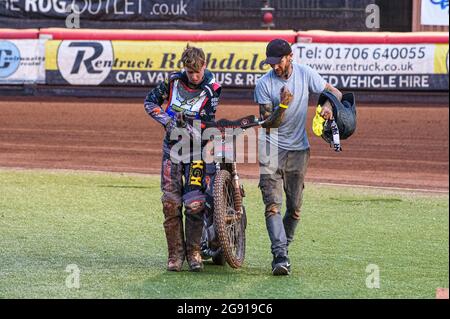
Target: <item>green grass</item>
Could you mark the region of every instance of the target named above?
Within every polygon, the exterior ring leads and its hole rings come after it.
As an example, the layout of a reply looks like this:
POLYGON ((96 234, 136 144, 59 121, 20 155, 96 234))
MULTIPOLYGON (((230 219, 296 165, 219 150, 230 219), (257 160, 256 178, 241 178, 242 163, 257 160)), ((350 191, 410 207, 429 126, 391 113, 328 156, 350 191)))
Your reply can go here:
POLYGON ((207 264, 203 273, 166 273, 166 244, 162 224, 163 219, 160 198, 159 177, 114 174, 0 170, 0 298, 268 298, 434 298, 436 288, 449 286, 449 195, 403 193, 383 190, 323 186, 307 184, 301 222, 296 239, 289 250, 294 273, 288 277, 272 277, 270 270, 271 257, 269 240, 265 227, 261 197, 255 181, 245 181, 247 195, 246 202, 248 217, 246 265, 239 270, 207 264), (66 266, 75 263, 80 269, 80 289, 66 288, 66 266), (376 263, 380 272, 380 289, 366 288, 366 266, 376 263))

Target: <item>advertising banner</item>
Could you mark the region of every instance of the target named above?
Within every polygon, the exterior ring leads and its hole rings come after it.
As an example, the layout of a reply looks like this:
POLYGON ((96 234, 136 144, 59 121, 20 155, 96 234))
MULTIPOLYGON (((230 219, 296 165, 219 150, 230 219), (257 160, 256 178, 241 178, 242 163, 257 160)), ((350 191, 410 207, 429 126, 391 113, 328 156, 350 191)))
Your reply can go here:
POLYGON ((308 65, 317 71, 331 84, 339 88, 370 90, 425 90, 448 91, 448 44, 419 44, 415 45, 407 44, 335 44, 313 43, 299 43, 292 46, 296 63, 308 65))
POLYGON ((444 26, 449 26, 449 0, 422 0, 421 9, 421 25, 444 26))
MULTIPOLYGON (((174 29, 218 30, 222 29, 235 30, 250 30, 261 29, 262 17, 261 8, 265 6, 265 1, 255 0, 251 1, 233 0, 0 0, 0 28, 48 28, 52 27, 86 29, 174 29)), ((358 31, 366 28, 366 9, 369 4, 373 4, 375 0, 354 0, 350 1, 338 0, 293 1, 279 0, 270 0, 270 6, 276 9, 275 28, 279 30, 293 29, 334 30, 358 31)), ((408 14, 400 10, 395 17, 397 23, 402 24, 408 14)))
POLYGON ((0 84, 45 83, 45 42, 42 40, 4 40, 0 39, 0 84))
MULTIPOLYGON (((182 68, 180 61, 182 53, 187 43, 182 41, 97 41, 75 40, 77 41, 48 41, 46 45, 46 74, 47 84, 54 85, 83 85, 106 86, 153 86, 164 80, 171 72, 178 71, 182 68)), ((248 88, 254 87, 256 80, 269 70, 270 66, 264 65, 266 42, 203 42, 198 44, 205 52, 208 69, 214 73, 216 80, 225 87, 248 88)), ((190 45, 197 46, 196 42, 190 45)))
POLYGON ((141 23, 150 27, 152 23, 157 24, 162 29, 165 24, 185 24, 199 20, 200 1, 188 0, 155 0, 0 0, 0 27, 35 27, 68 27, 85 28, 89 27, 110 28, 120 28, 121 23, 137 24, 141 23), (74 22, 79 22, 77 27, 74 22))

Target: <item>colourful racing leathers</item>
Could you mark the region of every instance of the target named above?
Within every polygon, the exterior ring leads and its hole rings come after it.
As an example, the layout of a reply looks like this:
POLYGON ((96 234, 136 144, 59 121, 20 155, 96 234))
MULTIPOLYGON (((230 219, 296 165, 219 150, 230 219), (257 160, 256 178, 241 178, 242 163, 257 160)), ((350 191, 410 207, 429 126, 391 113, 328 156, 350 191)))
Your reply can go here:
MULTIPOLYGON (((207 196, 206 192, 210 187, 215 171, 214 163, 205 164, 200 155, 191 150, 189 158, 177 156, 176 152, 170 152, 178 140, 171 138, 171 134, 177 120, 177 114, 181 112, 191 118, 207 121, 214 121, 221 90, 220 85, 216 82, 212 73, 206 70, 203 82, 195 88, 188 85, 188 78, 184 72, 174 73, 165 81, 160 84, 148 94, 144 105, 147 113, 165 127, 166 133, 163 143, 163 154, 161 176, 161 183, 163 211, 165 219, 164 226, 168 247, 168 270, 175 271, 180 271, 186 256, 191 270, 195 271, 203 268, 200 254, 200 246, 203 224, 203 216, 207 207, 206 200, 207 196), (183 228, 182 208, 184 204, 186 222, 183 228), (167 101, 167 106, 163 108, 164 101, 167 101)), ((205 147, 205 141, 201 146, 205 147)))

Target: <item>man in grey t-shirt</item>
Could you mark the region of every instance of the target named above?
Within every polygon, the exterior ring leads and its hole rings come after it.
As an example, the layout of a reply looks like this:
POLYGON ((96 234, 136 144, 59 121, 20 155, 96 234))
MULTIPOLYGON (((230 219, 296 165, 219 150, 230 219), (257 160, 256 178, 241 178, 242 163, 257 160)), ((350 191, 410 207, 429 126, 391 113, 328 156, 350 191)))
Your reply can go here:
MULTIPOLYGON (((266 52, 267 57, 265 63, 271 65, 272 70, 258 80, 255 90, 255 102, 259 104, 261 117, 267 121, 262 127, 266 127, 266 133, 261 136, 263 149, 276 149, 276 161, 271 161, 266 152, 262 152, 260 143, 260 186, 265 206, 266 225, 271 242, 271 250, 273 255, 272 270, 273 275, 289 275, 291 269, 288 254, 288 247, 294 236, 296 227, 299 222, 305 176, 310 154, 310 146, 307 136, 305 127, 307 115, 309 92, 320 93, 327 89, 341 101, 342 93, 329 84, 314 70, 308 66, 293 64, 293 54, 290 44, 286 41, 279 39, 275 39, 268 44, 266 52), (283 189, 286 197, 286 212, 283 218, 281 215, 283 189), (276 128, 277 132, 270 130, 276 128)), ((333 116, 331 105, 328 101, 322 108, 322 117, 330 120, 333 116)))

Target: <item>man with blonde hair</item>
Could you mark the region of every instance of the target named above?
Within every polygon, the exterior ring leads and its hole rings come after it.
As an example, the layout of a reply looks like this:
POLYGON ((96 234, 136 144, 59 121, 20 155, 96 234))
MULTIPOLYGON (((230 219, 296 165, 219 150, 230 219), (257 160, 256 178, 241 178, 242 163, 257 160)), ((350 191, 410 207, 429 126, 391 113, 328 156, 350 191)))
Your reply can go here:
POLYGON ((163 142, 163 155, 161 177, 162 200, 164 217, 164 226, 168 248, 168 254, 167 271, 181 271, 183 263, 186 257, 191 271, 201 271, 203 267, 200 248, 203 225, 203 217, 206 207, 206 197, 205 190, 210 189, 210 175, 215 173, 214 163, 207 164, 202 160, 192 160, 193 156, 198 154, 190 153, 189 159, 174 159, 171 149, 176 142, 170 139, 171 132, 177 125, 177 118, 182 114, 202 121, 214 121, 219 99, 221 88, 210 71, 206 69, 206 62, 205 55, 202 49, 188 45, 184 51, 181 58, 184 70, 171 74, 167 80, 161 83, 148 94, 144 104, 146 112, 166 129, 166 135, 163 142), (182 209, 183 205, 185 209, 185 227, 183 227, 183 220, 182 209), (162 106, 167 100, 167 105, 163 110, 162 106))

